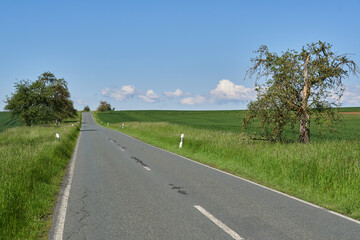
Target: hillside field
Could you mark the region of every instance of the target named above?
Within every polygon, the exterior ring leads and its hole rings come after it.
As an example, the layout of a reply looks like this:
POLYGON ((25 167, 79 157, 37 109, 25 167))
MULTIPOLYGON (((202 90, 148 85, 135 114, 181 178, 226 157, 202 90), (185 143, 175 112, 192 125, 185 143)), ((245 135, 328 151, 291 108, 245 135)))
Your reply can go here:
POLYGON ((356 219, 360 219, 360 123, 360 115, 355 113, 360 112, 360 108, 343 108, 342 112, 350 112, 354 114, 343 114, 343 121, 337 125, 337 132, 322 131, 313 121, 311 125, 311 142, 307 144, 298 144, 298 128, 292 129, 286 129, 286 141, 279 143, 261 140, 254 140, 249 136, 258 130, 255 126, 242 133, 242 120, 244 111, 121 111, 100 113, 93 112, 94 117, 99 124, 132 136, 151 144, 189 158, 245 178, 327 208, 349 216, 356 219), (183 148, 179 149, 180 134, 185 133, 183 148), (121 128, 124 122, 126 128, 121 128))
MULTIPOLYGON (((167 122, 167 123, 193 127, 198 129, 202 129, 225 132, 242 133, 242 122, 245 110, 217 111, 172 111, 150 110, 141 110, 137 111, 113 111, 104 113, 98 112, 97 115, 100 121, 104 124, 108 123, 111 124, 137 122, 167 122)), ((336 132, 329 132, 325 130, 320 130, 318 126, 313 122, 311 124, 311 141, 345 140, 356 140, 360 139, 360 123, 359 125, 360 116, 356 114, 343 114, 343 121, 338 124, 336 132)), ((284 139, 290 141, 296 141, 298 137, 298 126, 293 129, 288 128, 284 135, 284 139)), ((354 107, 350 108, 343 108, 339 111, 347 113, 355 113, 360 112, 360 107, 357 108, 354 107)), ((252 134, 260 130, 256 125, 250 127, 247 131, 248 134, 252 134)))
POLYGON ((11 113, 9 112, 0 112, 0 132, 4 131, 4 130, 9 128, 18 126, 20 125, 19 121, 16 120, 16 118, 14 119, 11 118, 11 113))

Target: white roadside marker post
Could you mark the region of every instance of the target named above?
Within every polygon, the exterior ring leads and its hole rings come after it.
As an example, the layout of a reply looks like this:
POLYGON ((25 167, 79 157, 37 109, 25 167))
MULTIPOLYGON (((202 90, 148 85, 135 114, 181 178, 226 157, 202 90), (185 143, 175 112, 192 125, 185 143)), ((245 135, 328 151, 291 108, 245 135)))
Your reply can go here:
POLYGON ((182 148, 183 142, 184 134, 181 134, 181 138, 179 146, 179 148, 182 148))
POLYGON ((122 126, 122 130, 124 128, 125 124, 123 122, 122 126))
POLYGON ((59 141, 60 137, 59 133, 56 133, 56 137, 59 141))

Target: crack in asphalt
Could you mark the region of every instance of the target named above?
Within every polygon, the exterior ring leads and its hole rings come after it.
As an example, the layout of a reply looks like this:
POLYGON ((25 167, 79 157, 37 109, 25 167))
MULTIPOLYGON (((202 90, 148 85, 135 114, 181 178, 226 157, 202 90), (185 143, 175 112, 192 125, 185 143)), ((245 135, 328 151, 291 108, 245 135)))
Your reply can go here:
POLYGON ((185 187, 176 186, 173 184, 168 184, 173 187, 170 189, 179 190, 177 192, 183 195, 187 195, 187 192, 184 190, 180 190, 184 188, 185 187))
POLYGON ((135 160, 136 162, 141 164, 142 166, 147 167, 148 167, 148 165, 144 163, 144 162, 136 157, 132 156, 131 158, 135 160))
POLYGON ((80 222, 80 226, 78 226, 76 230, 71 231, 66 237, 66 239, 87 239, 86 234, 84 231, 84 230, 88 224, 85 222, 86 220, 90 215, 88 211, 86 201, 88 197, 89 196, 87 191, 85 190, 84 190, 79 200, 81 201, 81 205, 78 211, 76 211, 76 214, 79 219, 78 220, 79 224, 80 222))

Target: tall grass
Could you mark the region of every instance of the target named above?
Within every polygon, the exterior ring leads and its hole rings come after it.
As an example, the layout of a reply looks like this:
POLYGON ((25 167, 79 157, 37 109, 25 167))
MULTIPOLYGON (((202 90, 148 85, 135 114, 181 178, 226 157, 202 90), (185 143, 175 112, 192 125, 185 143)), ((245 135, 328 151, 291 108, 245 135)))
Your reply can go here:
POLYGON ((109 127, 133 136, 149 143, 206 164, 290 194, 357 219, 360 219, 360 153, 359 122, 360 116, 350 116, 342 127, 347 131, 355 131, 346 138, 346 134, 340 132, 336 137, 325 137, 330 133, 317 136, 310 144, 300 144, 296 142, 284 143, 276 143, 264 141, 256 141, 250 140, 245 133, 215 131, 207 129, 201 129, 190 126, 158 122, 127 122, 123 130, 120 123, 112 123, 109 127), (183 148, 179 149, 180 133, 185 133, 183 148))
POLYGON ((53 126, 43 127, 39 126, 31 127, 19 127, 8 129, 0 134, 0 239, 37 239, 46 237, 46 231, 49 229, 52 211, 61 182, 65 173, 67 164, 72 154, 79 131, 78 123, 74 126, 64 124, 58 127, 53 126), (60 140, 56 140, 55 133, 60 133, 60 140))

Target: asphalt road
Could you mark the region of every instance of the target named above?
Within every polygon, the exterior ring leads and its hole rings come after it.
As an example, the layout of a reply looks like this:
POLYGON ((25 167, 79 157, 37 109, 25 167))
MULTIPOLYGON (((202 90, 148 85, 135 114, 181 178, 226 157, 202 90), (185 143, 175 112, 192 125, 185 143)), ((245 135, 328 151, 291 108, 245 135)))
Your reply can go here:
POLYGON ((73 163, 73 173, 68 175, 53 217, 53 223, 48 239, 120 239, 286 239, 360 239, 360 224, 327 211, 225 173, 213 169, 151 146, 120 133, 96 125, 90 113, 84 113, 81 133, 73 163), (66 218, 60 204, 65 202, 66 218), (64 192, 67 185, 70 190, 68 197, 64 192))

